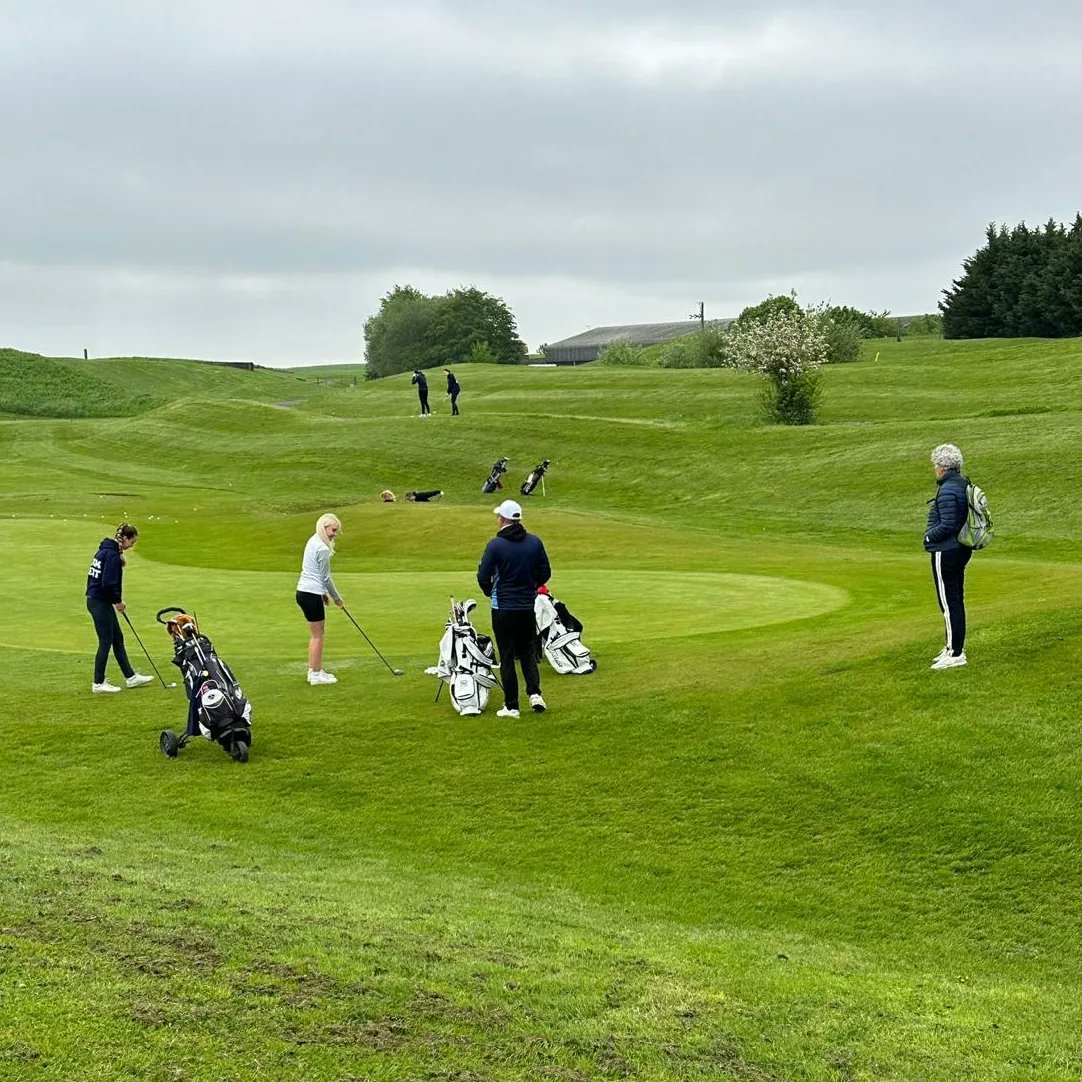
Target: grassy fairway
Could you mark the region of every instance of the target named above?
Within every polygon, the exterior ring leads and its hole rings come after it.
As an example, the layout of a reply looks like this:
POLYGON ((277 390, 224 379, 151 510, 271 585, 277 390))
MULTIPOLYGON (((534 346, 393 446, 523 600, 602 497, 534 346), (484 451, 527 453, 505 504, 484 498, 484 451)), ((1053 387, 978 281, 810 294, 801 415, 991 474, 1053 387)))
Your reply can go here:
POLYGON ((1065 1080, 1082 1078, 1080 744, 1076 705, 1082 624, 1078 446, 1082 431, 1082 343, 876 343, 865 362, 825 372, 823 424, 800 430, 756 426, 751 378, 721 371, 460 367, 462 417, 432 394, 436 416, 420 421, 408 375, 368 384, 341 373, 247 373, 164 361, 46 362, 1 356, 0 643, 6 685, 0 733, 0 1080, 405 1080, 410 1079, 1065 1080), (547 715, 458 719, 422 668, 433 663, 449 596, 475 596, 474 567, 495 522, 480 483, 501 455, 511 458, 509 494, 543 456, 553 459, 546 492, 527 501, 527 524, 544 538, 554 566, 552 588, 583 620, 600 669, 587 679, 543 675, 547 715), (142 529, 127 572, 128 613, 168 681, 168 639, 151 617, 160 606, 193 608, 254 702, 255 742, 246 768, 203 741, 167 762, 156 749, 159 729, 184 724, 182 692, 155 687, 91 697, 92 628, 81 598, 86 566, 99 538, 125 517, 142 529), (943 634, 920 537, 932 484, 928 450, 954 440, 991 499, 1000 538, 970 565, 968 669, 930 673, 943 634), (301 550, 320 511, 343 518, 335 575, 353 614, 403 677, 395 681, 341 613, 329 614, 327 662, 341 683, 313 689, 304 684, 306 627, 292 600, 301 550), (379 504, 381 488, 445 488, 439 505, 379 504))

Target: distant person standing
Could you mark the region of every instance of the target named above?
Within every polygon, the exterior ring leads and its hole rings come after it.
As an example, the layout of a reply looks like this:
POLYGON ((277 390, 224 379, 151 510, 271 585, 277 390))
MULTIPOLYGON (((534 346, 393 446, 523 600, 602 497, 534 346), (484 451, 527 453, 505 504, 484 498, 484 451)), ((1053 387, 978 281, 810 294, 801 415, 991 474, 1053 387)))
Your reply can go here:
POLYGON ((421 370, 414 370, 411 383, 417 385, 418 396, 420 405, 420 416, 424 417, 431 414, 428 399, 428 388, 427 379, 421 370))
POLYGON ((453 372, 445 367, 444 372, 447 378, 447 394, 450 396, 453 416, 460 414, 457 404, 457 399, 461 388, 453 372))
POLYGON ((296 601, 309 624, 308 667, 307 680, 310 685, 335 684, 338 678, 323 670, 323 654, 325 623, 325 606, 333 601, 340 608, 344 607, 344 601, 336 588, 330 573, 330 562, 335 550, 335 540, 341 531, 341 523, 335 514, 325 513, 317 520, 315 533, 309 538, 304 550, 301 573, 296 590, 296 601))
POLYGON ((123 573, 126 562, 125 553, 135 545, 138 538, 138 529, 129 523, 120 523, 112 538, 105 538, 101 541, 89 567, 85 592, 87 609, 93 620, 98 641, 94 664, 92 693, 115 693, 121 691, 120 687, 108 683, 105 677, 106 665, 111 651, 130 689, 152 683, 153 677, 137 674, 130 663, 118 617, 126 608, 123 598, 123 573))
POLYGON ((499 526, 496 536, 487 543, 478 568, 477 581, 482 591, 492 602, 492 626, 499 654, 504 707, 497 711, 497 716, 519 718, 519 689, 515 663, 517 657, 522 672, 530 705, 535 712, 542 712, 547 708, 541 692, 536 646, 535 599, 538 587, 546 583, 552 572, 542 539, 527 532, 521 522, 523 508, 514 500, 504 500, 494 511, 498 518, 499 526))
POLYGON ((967 479, 962 475, 963 458, 960 451, 954 444, 941 444, 931 452, 937 487, 936 495, 930 500, 923 548, 930 553, 932 575, 938 602, 945 622, 945 645, 930 667, 937 670, 967 665, 965 649, 966 619, 964 596, 965 569, 972 555, 972 549, 962 544, 957 537, 968 517, 967 479))

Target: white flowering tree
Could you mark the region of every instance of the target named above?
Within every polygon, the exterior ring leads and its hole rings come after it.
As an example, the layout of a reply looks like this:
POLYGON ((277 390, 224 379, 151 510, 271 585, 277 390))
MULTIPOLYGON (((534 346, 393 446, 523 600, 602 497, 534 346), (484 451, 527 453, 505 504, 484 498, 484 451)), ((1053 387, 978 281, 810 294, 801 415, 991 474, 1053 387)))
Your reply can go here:
POLYGON ((827 361, 828 345, 822 322, 822 313, 815 309, 801 310, 795 306, 771 311, 756 319, 740 319, 729 328, 727 359, 731 367, 759 374, 765 378, 760 399, 765 418, 772 423, 801 425, 813 423, 820 394, 820 367, 827 361))

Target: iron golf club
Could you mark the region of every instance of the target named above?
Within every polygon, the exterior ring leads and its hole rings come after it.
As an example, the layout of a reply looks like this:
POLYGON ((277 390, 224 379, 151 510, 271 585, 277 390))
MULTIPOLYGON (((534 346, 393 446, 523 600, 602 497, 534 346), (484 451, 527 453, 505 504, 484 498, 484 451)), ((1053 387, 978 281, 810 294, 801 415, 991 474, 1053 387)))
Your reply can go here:
POLYGON ((149 663, 157 676, 163 687, 168 689, 177 687, 176 683, 167 684, 162 677, 154 662, 128 616, 126 610, 122 614, 129 627, 143 651, 149 663))
POLYGON ((404 675, 404 670, 393 668, 353 617, 349 611, 343 605, 342 610, 351 622, 363 636, 369 645, 384 664, 391 672, 396 677, 404 675))

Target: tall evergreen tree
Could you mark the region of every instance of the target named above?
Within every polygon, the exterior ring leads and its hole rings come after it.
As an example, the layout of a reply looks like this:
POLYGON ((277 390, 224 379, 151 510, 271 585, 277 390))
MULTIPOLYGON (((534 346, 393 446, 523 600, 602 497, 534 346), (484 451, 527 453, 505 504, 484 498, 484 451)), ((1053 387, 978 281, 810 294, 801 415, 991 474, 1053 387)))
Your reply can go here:
POLYGON ((986 244, 963 262, 963 275, 952 282, 939 306, 943 316, 944 338, 1016 337, 1057 337, 1082 335, 1082 214, 1077 215, 1070 231, 1051 219, 1040 229, 1031 229, 1023 222, 1010 229, 990 223, 986 231, 986 244))

